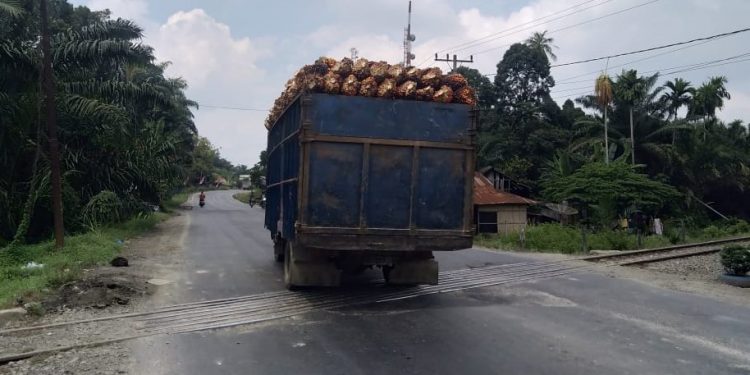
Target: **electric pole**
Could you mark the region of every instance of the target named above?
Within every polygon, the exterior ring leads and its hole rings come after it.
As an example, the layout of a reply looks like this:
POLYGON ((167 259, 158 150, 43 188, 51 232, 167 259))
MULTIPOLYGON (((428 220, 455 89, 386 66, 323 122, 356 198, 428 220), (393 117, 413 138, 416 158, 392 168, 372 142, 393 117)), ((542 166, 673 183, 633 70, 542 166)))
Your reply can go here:
POLYGON ((411 52, 412 44, 415 40, 415 36, 411 32, 411 1, 409 1, 408 12, 408 21, 407 26, 404 30, 404 39, 403 43, 404 51, 404 66, 407 67, 411 66, 411 62, 415 59, 415 55, 411 52))
POLYGON ((42 70, 42 82, 45 112, 45 120, 47 124, 49 151, 49 156, 51 172, 51 195, 54 226, 55 246, 61 249, 64 245, 64 231, 61 186, 61 177, 59 147, 57 136, 55 93, 55 86, 50 47, 50 34, 48 22, 48 17, 47 0, 40 0, 41 36, 41 47, 43 55, 42 70))
POLYGON ((446 54, 446 58, 442 59, 438 58, 438 54, 436 52, 435 56, 435 60, 433 61, 440 62, 452 62, 452 70, 450 71, 454 71, 458 68, 458 63, 473 63, 473 55, 470 55, 470 59, 468 60, 464 60, 458 59, 456 54, 453 55, 451 60, 450 54, 446 54))

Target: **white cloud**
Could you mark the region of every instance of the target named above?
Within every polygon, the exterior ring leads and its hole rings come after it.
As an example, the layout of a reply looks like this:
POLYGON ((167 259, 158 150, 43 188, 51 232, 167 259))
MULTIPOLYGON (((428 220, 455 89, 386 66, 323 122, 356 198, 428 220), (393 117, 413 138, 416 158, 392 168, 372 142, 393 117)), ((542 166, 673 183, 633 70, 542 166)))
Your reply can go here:
POLYGON ((174 62, 169 72, 186 79, 193 88, 199 89, 210 85, 225 84, 236 85, 237 83, 250 84, 264 72, 256 66, 256 60, 270 56, 270 51, 247 38, 236 39, 232 37, 229 26, 219 22, 201 9, 194 9, 187 12, 181 11, 174 14, 160 27, 150 41, 154 45, 157 58, 174 62))
POLYGON ((113 16, 137 21, 140 23, 146 20, 148 12, 148 3, 144 0, 89 0, 86 4, 89 8, 98 10, 99 9, 108 9, 112 12, 113 16))
MULTIPOLYGON (((229 26, 216 20, 200 8, 188 11, 179 11, 170 16, 165 23, 147 34, 147 42, 155 47, 155 54, 160 61, 171 61, 172 65, 167 70, 167 75, 185 78, 189 85, 187 96, 201 104, 214 106, 245 107, 264 109, 272 103, 276 92, 264 81, 267 72, 257 66, 259 61, 273 55, 268 41, 234 37, 229 26)), ((251 165, 257 161, 258 154, 265 146, 266 131, 262 124, 267 113, 263 112, 229 110, 204 107, 195 112, 195 121, 201 135, 206 137, 221 150, 222 156, 235 163, 251 165)))

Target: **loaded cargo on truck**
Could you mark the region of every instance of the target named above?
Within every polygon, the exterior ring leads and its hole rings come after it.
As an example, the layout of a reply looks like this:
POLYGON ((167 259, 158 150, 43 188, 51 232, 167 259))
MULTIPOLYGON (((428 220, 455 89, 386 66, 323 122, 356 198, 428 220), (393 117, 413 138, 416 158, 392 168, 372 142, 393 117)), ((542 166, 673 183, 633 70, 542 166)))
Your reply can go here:
MULTIPOLYGON (((400 97, 394 92, 387 96, 346 95, 308 86, 285 98, 284 108, 278 108, 269 116, 268 153, 265 224, 274 242, 275 260, 284 262, 284 282, 290 288, 301 286, 337 286, 342 272, 356 272, 368 267, 380 267, 387 282, 397 284, 437 283, 438 267, 431 252, 461 250, 472 246, 472 193, 475 152, 475 113, 473 104, 427 98, 400 97)), ((393 86, 402 86, 409 79, 393 77, 393 86)), ((318 70, 319 76, 330 76, 329 72, 318 70)), ((441 75, 437 85, 446 78, 441 75)))

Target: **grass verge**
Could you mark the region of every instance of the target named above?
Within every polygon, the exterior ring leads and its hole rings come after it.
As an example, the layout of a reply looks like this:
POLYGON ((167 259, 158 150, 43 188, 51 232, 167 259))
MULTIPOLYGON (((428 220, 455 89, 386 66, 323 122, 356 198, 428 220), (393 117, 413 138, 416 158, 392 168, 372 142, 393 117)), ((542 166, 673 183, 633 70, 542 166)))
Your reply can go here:
MULTIPOLYGON (((483 234, 475 237, 475 243, 480 246, 493 249, 510 250, 521 250, 573 254, 582 252, 582 234, 580 228, 551 223, 528 226, 525 235, 525 243, 521 242, 519 234, 515 233, 503 235, 497 234, 483 234)), ((668 229, 664 236, 646 236, 642 238, 642 248, 651 248, 667 246, 682 243, 692 243, 731 237, 744 236, 750 234, 750 224, 741 220, 737 220, 721 225, 712 225, 701 229, 683 230, 668 229)), ((607 250, 633 250, 638 249, 636 236, 622 231, 601 231, 587 234, 588 249, 607 250)))
POLYGON ((185 203, 191 195, 197 191, 196 189, 190 188, 175 194, 163 203, 164 207, 167 211, 171 211, 177 209, 181 205, 185 203))
POLYGON ((122 249, 122 241, 148 231, 170 216, 164 213, 155 213, 149 215, 136 217, 115 226, 102 228, 78 235, 66 236, 64 249, 55 250, 53 241, 0 249, 0 308, 13 306, 19 299, 27 302, 39 299, 46 293, 66 283, 80 278, 84 269, 106 264, 122 249), (42 265, 42 268, 25 267, 31 262, 42 265))
POLYGON ((251 196, 251 192, 239 192, 241 193, 236 193, 232 195, 233 198, 245 204, 249 204, 250 196, 251 196))

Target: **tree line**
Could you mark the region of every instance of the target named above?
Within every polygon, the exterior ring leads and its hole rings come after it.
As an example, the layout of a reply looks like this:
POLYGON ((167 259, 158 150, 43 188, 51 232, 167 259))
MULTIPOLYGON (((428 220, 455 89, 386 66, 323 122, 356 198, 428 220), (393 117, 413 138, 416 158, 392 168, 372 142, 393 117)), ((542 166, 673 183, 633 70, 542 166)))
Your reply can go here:
POLYGON ((750 194, 745 193, 750 184, 750 136, 746 125, 741 121, 723 122, 715 115, 731 97, 726 87, 727 79, 722 76, 709 77, 702 83, 692 83, 678 77, 658 85, 660 74, 642 75, 632 68, 611 76, 603 74, 591 81, 592 94, 565 101, 560 107, 551 97, 550 90, 556 85, 549 66, 554 59, 552 39, 542 32, 510 47, 499 62, 493 80, 474 69, 464 67, 458 68, 477 90, 480 106, 480 121, 478 135, 478 167, 493 166, 521 185, 524 194, 550 202, 567 202, 585 209, 598 218, 598 224, 607 224, 629 210, 639 210, 655 215, 681 216, 698 223, 726 216, 750 218, 750 194))
MULTIPOLYGON (((186 184, 212 180, 218 170, 232 170, 232 164, 221 158, 207 139, 199 137, 191 111, 199 105, 185 96, 187 84, 183 79, 164 76, 169 62, 156 62, 153 49, 141 42, 143 30, 131 21, 111 18, 108 11, 94 11, 82 6, 74 7, 65 0, 49 0, 48 5, 51 52, 62 176, 62 201, 65 228, 68 233, 85 229, 100 222, 97 213, 110 212, 106 220, 115 221, 150 211, 186 184)), ((51 231, 50 159, 41 88, 42 58, 40 43, 40 1, 17 2, 2 0, 0 4, 0 247, 12 241, 21 242, 47 238, 51 231)))

